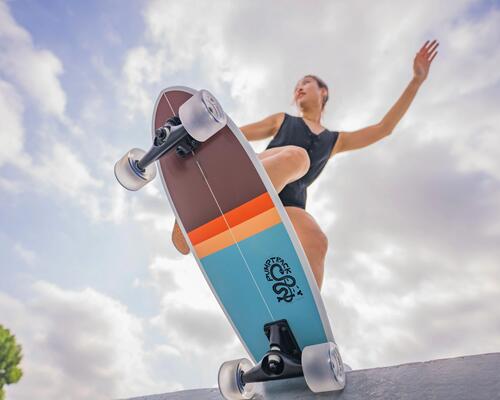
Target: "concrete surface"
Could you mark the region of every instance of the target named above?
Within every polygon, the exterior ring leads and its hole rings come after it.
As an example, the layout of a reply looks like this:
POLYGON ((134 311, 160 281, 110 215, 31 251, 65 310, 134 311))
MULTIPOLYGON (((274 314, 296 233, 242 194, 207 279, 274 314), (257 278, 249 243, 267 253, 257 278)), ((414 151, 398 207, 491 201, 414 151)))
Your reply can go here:
MULTIPOLYGON (((270 399, 276 400, 311 399, 364 400, 463 400, 500 400, 500 353, 486 354, 406 364, 395 366, 351 371, 347 373, 347 386, 342 392, 332 393, 315 394, 309 391, 303 378, 297 378, 281 381, 266 383, 258 388, 259 392, 254 398, 255 400, 270 399)), ((184 391, 140 397, 136 397, 129 400, 185 400, 190 399, 213 400, 223 399, 217 388, 184 391)))

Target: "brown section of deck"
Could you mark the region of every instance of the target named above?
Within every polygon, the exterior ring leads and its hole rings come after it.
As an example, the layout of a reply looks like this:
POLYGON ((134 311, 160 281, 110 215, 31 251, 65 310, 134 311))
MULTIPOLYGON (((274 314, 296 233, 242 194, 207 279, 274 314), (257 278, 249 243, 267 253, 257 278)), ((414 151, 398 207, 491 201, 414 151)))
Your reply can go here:
MULTIPOLYGON (((207 223, 221 215, 219 208, 225 213, 245 203, 266 192, 265 187, 246 152, 229 128, 225 126, 222 130, 200 145, 195 155, 217 199, 219 207, 216 203, 194 158, 190 155, 185 158, 179 157, 174 151, 170 151, 159 160, 160 166, 168 189, 180 218, 187 232, 207 223)), ((170 116, 178 114, 178 109, 185 101, 191 97, 190 93, 177 90, 167 92, 162 96, 158 103, 155 116, 155 129, 161 126, 170 116)))

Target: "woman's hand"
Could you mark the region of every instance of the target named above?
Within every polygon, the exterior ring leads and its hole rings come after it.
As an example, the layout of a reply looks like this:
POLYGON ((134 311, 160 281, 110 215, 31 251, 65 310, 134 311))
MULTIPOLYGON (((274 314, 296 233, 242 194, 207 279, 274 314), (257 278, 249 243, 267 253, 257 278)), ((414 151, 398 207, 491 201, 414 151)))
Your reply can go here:
POLYGON ((435 39, 429 45, 429 41, 426 42, 415 56, 413 68, 414 72, 414 79, 421 84, 427 77, 430 67, 430 65, 437 54, 436 48, 440 45, 435 39))

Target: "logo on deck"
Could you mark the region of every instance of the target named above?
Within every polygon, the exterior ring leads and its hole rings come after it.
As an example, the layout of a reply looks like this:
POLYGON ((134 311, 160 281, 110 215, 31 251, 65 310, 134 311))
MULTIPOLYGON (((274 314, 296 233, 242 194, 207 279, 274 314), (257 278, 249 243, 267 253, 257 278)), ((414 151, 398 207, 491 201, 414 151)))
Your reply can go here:
POLYGON ((277 297, 278 302, 284 301, 289 303, 298 297, 304 296, 302 290, 297 286, 297 282, 294 276, 291 268, 288 263, 286 263, 284 259, 280 257, 269 257, 264 264, 264 270, 267 281, 274 282, 272 288, 277 297))

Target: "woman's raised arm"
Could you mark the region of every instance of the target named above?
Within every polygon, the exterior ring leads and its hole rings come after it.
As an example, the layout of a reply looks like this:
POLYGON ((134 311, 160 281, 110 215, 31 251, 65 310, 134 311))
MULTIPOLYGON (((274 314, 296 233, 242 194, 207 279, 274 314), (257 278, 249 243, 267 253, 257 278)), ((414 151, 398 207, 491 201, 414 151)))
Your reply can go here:
POLYGON ((374 143, 391 133, 408 109, 414 98, 419 88, 428 76, 430 65, 437 53, 438 42, 435 39, 432 43, 426 42, 422 47, 415 57, 413 66, 414 74, 413 78, 397 101, 379 123, 353 132, 340 132, 337 142, 330 156, 332 156, 337 153, 362 148, 374 143))

